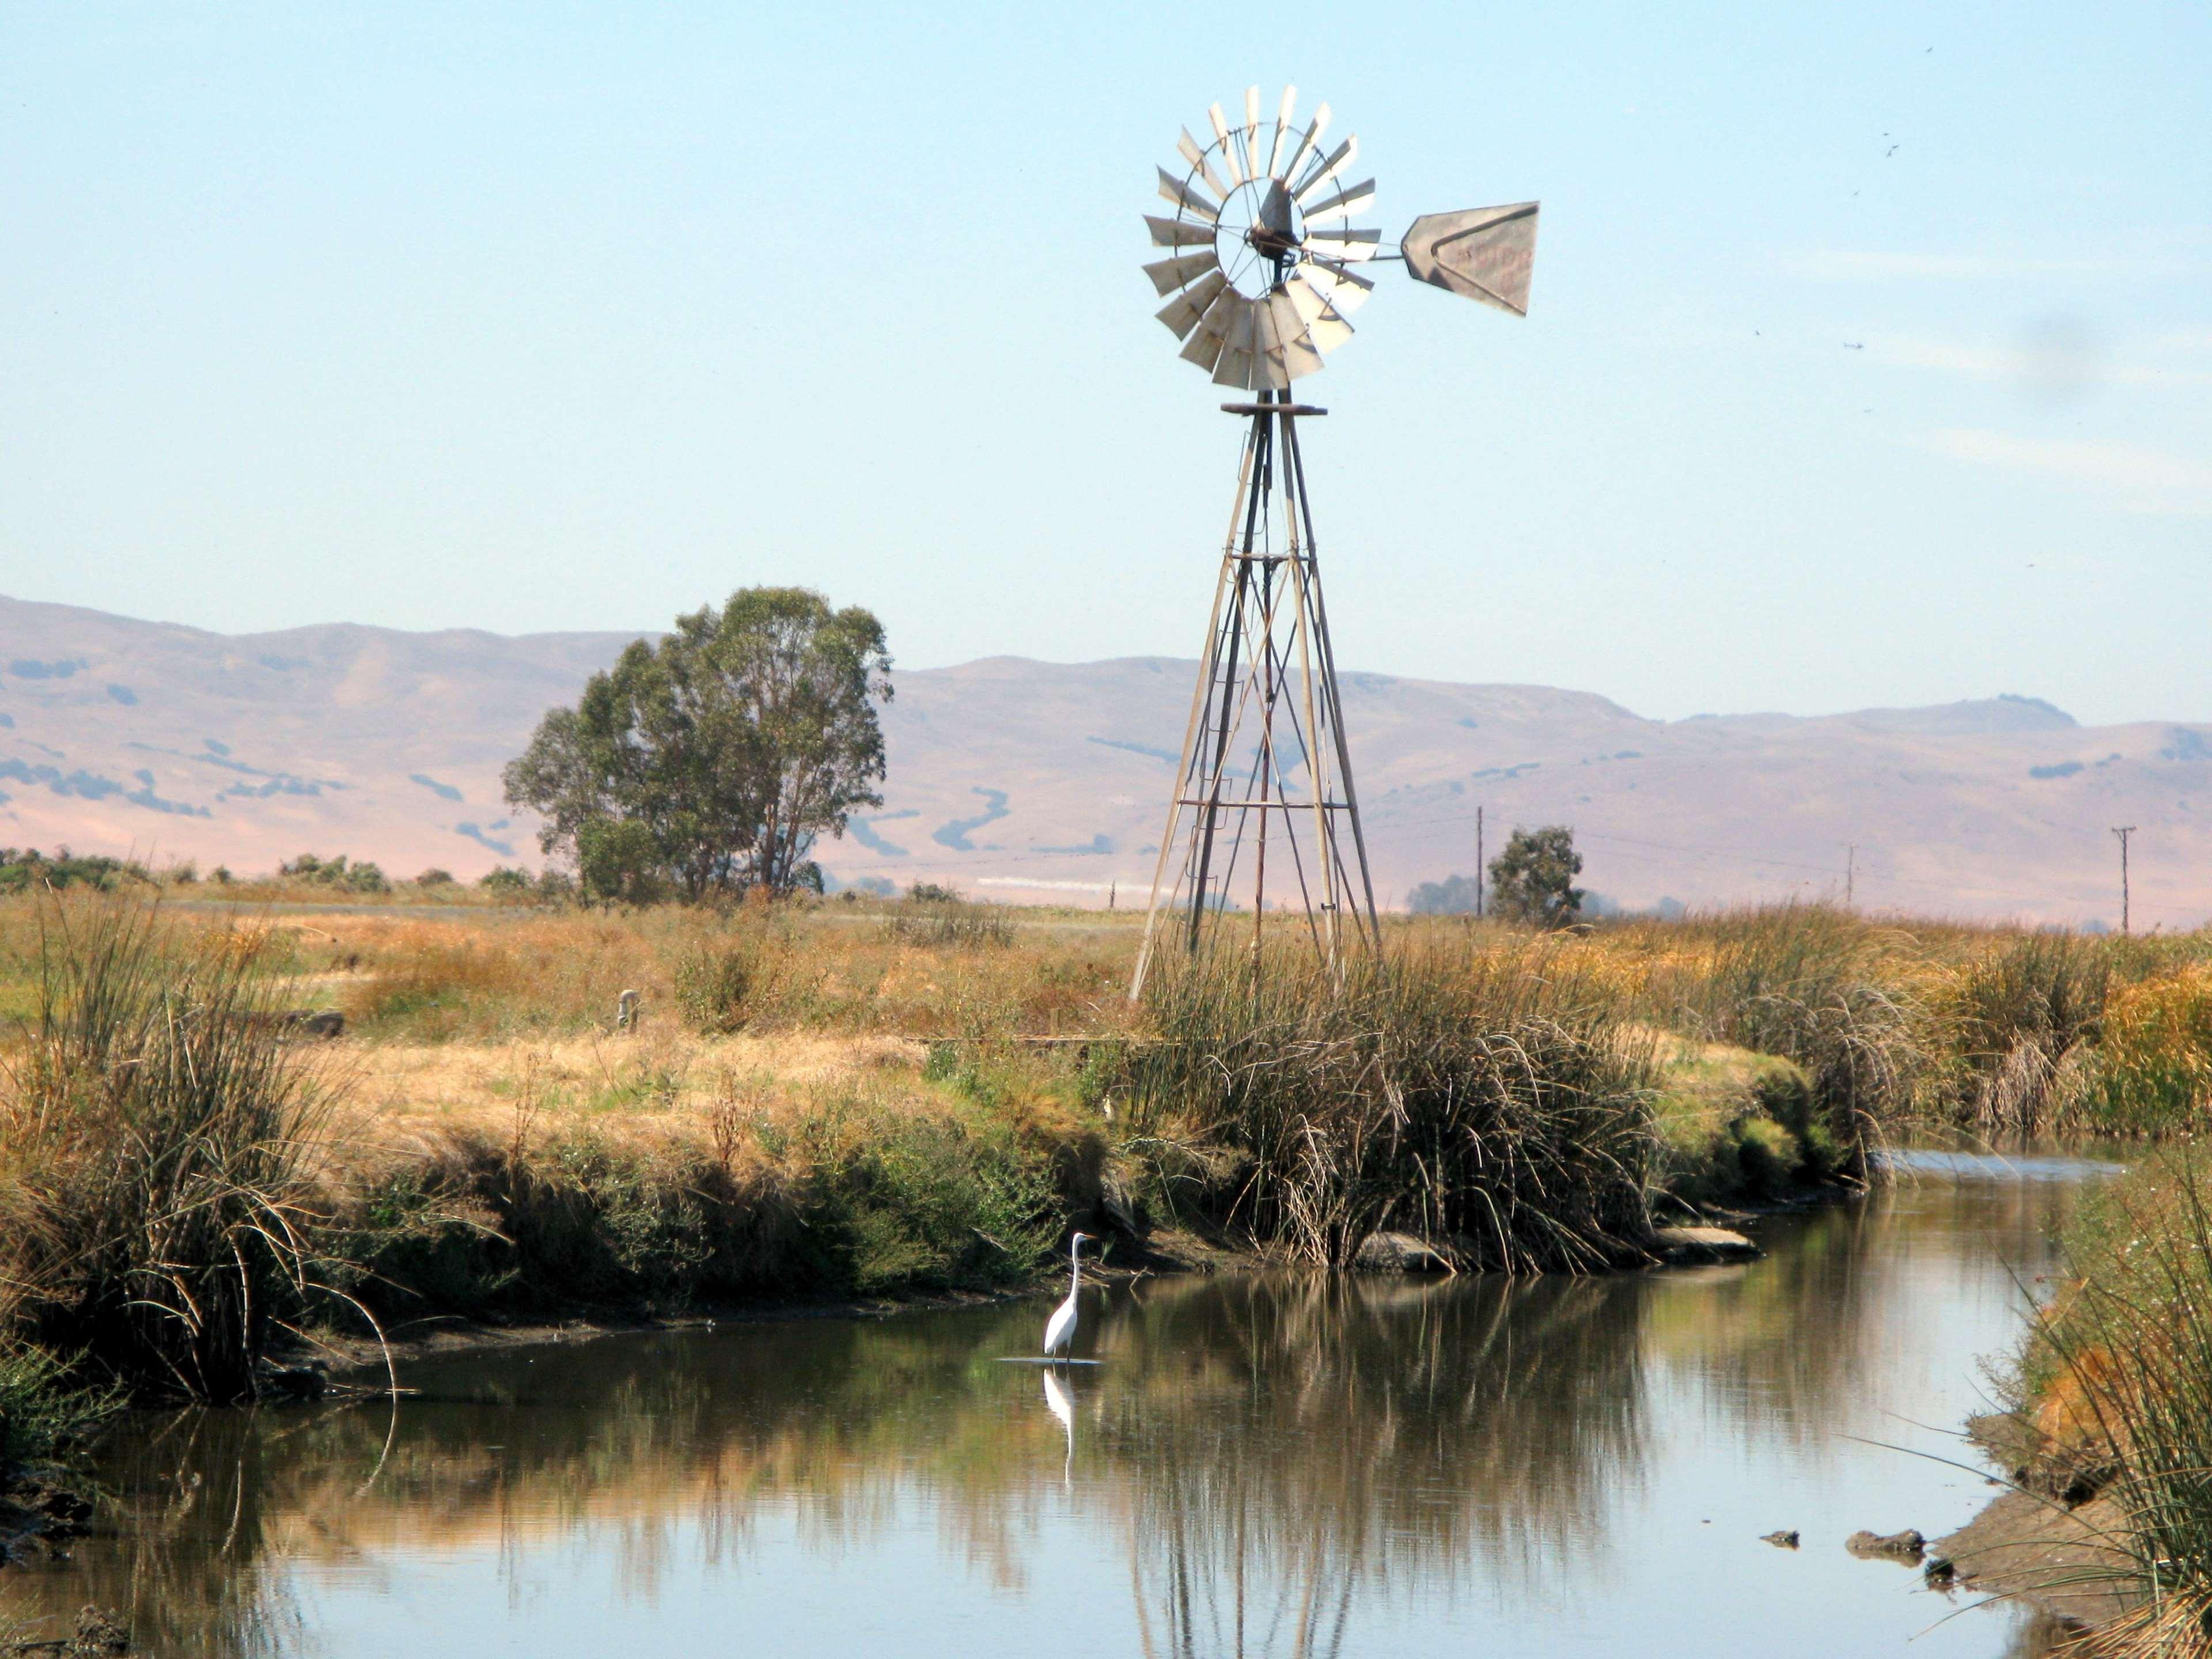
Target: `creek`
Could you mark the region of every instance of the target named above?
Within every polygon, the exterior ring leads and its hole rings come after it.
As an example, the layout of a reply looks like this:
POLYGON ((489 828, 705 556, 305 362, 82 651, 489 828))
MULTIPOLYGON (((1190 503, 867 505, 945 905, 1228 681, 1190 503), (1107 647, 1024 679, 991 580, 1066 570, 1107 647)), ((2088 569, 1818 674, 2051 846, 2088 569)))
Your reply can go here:
POLYGON ((1899 1182, 1860 1202, 1758 1222, 1759 1261, 1577 1280, 1237 1274, 1087 1290, 1077 1350, 1103 1363, 1054 1372, 1023 1364, 1056 1296, 958 1311, 757 1322, 426 1359, 405 1366, 402 1401, 132 1415, 97 1451, 108 1521, 66 1564, 0 1578, 0 1618, 61 1618, 88 1601, 125 1610, 143 1654, 234 1656, 667 1654, 1262 1656, 1677 1655, 1999 1656, 2041 1651, 2033 1615, 1926 1589, 1917 1571, 1845 1553, 1847 1534, 1917 1527, 1932 1539, 1968 1520, 1992 1492, 1956 1431, 1990 1397, 1980 1362, 2013 1350, 2059 1222, 2100 1165, 2072 1158, 1917 1156, 1899 1182), (1800 1533, 1795 1551, 1760 1541, 1778 1528, 1800 1533))

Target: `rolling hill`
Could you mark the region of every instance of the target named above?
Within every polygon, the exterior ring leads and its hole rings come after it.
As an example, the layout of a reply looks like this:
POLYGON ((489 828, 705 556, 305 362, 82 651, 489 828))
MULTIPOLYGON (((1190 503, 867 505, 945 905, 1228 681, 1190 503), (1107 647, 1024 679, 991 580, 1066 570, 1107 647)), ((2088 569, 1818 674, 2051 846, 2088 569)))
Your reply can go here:
MULTIPOLYGON (((1380 895, 1398 904, 1417 882, 1474 869, 1474 814, 1484 808, 1493 851, 1513 823, 1574 825, 1592 889, 1626 906, 1841 894, 1848 846, 1856 845, 1856 897, 1863 907, 2084 923, 2118 920, 2115 823, 2133 823, 2136 925, 2194 926, 2212 910, 2212 727, 2157 723, 2091 729, 2031 696, 1809 717, 1757 714, 1652 720, 1593 694, 1530 686, 1450 684, 1349 673, 1344 698, 1380 895)), ((64 606, 0 599, 0 842, 267 869, 301 850, 373 859, 400 875, 433 864, 467 877, 501 863, 538 863, 534 828, 501 801, 498 775, 547 708, 567 701, 635 635, 610 632, 504 636, 471 630, 417 634, 340 623, 236 637, 64 606)), ((885 720, 890 768, 884 805, 817 855, 842 882, 936 880, 986 897, 1091 904, 1142 902, 1187 713, 1194 664, 1146 657, 1066 665, 1004 658, 899 674, 885 720)))

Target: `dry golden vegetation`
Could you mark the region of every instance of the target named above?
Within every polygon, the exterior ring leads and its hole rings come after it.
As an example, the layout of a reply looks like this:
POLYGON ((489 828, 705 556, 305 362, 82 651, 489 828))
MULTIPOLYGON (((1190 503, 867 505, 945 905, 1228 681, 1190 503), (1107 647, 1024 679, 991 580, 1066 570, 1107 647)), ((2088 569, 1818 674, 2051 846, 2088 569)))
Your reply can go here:
POLYGON ((796 1295, 891 1294, 1028 1283, 1071 1220, 1130 1231, 1172 1222, 1284 1259, 1340 1262, 1376 1228, 1419 1231, 1477 1265, 1574 1269, 1635 1258, 1656 1214, 1868 1175, 1869 1151, 1908 1127, 1943 1123, 1986 1133, 2167 1133, 2197 1121, 2212 1042, 2212 953, 2198 938, 2122 940, 1869 920, 1796 907, 1543 935, 1454 920, 1394 920, 1383 956, 1333 980, 1291 947, 1171 961, 1138 1006, 1124 993, 1141 925, 1135 917, 893 900, 648 909, 210 902, 203 883, 157 906, 125 894, 30 895, 0 903, 0 1000, 24 1023, 9 1042, 0 1194, 12 1224, 0 1255, 12 1333, 96 1359, 92 1373, 214 1394, 252 1391, 258 1351, 282 1326, 796 1295), (344 1036, 311 1042, 292 1016, 342 1012, 344 1036), (205 1352, 208 1324, 245 1332, 246 1360, 205 1352), (121 1346, 99 1310, 129 1304, 137 1334, 121 1346), (241 1314, 214 1313, 201 1287, 235 1282, 241 1314), (192 1181, 223 1197, 173 1225, 192 1181), (184 1072, 203 1079, 170 1100, 147 1080, 184 1072))

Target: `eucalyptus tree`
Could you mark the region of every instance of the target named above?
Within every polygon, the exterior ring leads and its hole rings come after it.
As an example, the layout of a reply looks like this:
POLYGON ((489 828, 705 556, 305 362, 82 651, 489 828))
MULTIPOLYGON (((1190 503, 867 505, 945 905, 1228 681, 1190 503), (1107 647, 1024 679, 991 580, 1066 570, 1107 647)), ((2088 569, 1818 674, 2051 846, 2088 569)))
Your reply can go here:
POLYGON ((1581 854, 1575 849, 1571 827, 1553 824, 1533 830, 1515 828, 1505 848, 1489 866, 1492 910, 1498 916, 1548 928, 1567 926, 1579 919, 1586 893, 1571 884, 1584 866, 1581 854))
POLYGON ((809 855, 820 836, 841 836, 854 810, 879 805, 886 763, 877 707, 892 696, 883 625, 865 608, 833 609, 819 593, 799 587, 740 589, 724 605, 678 617, 672 631, 655 642, 635 641, 609 671, 592 676, 575 707, 550 710, 503 777, 509 805, 541 815, 540 846, 550 855, 574 860, 587 895, 639 901, 673 894, 694 900, 760 888, 781 895, 817 876, 809 855))

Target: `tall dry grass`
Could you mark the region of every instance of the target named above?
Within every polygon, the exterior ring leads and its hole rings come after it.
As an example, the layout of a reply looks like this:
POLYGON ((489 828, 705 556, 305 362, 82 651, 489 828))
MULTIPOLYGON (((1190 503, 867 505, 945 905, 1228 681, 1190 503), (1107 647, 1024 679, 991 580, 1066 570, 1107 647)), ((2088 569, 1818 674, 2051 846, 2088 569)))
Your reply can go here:
POLYGON ((1420 944, 1348 961, 1340 981, 1306 952, 1219 953, 1168 963, 1147 983, 1145 1039, 1129 1049, 1126 1148, 1146 1158, 1164 1200, 1194 1206, 1210 1220, 1317 1264, 1345 1262, 1369 1233, 1392 1226, 1462 1243, 1470 1260, 1510 1270, 1595 1267, 1632 1250, 1647 1229, 1644 1193, 1655 1146, 1650 1115, 1650 1049, 1542 943, 1472 953, 1420 944))
POLYGON ((2106 1563, 2093 1575, 2128 1592, 2136 1611, 2096 1632, 2089 1650, 2135 1658, 2212 1655, 2212 1175, 2197 1152, 2180 1148, 2154 1157, 2078 1212, 2065 1240, 2076 1278, 2038 1322, 2020 1364, 2021 1389, 2036 1429, 2039 1483, 2077 1503, 2093 1492, 2118 1520, 2106 1529, 2106 1563))
POLYGON ((255 966, 260 942, 253 933, 179 932, 140 899, 104 897, 45 905, 36 1016, 0 1065, 0 1329, 132 1389, 163 1389, 215 1401, 251 1397, 270 1336, 304 1304, 317 1281, 327 1217, 322 1197, 331 1091, 314 1061, 290 1041, 255 966))

